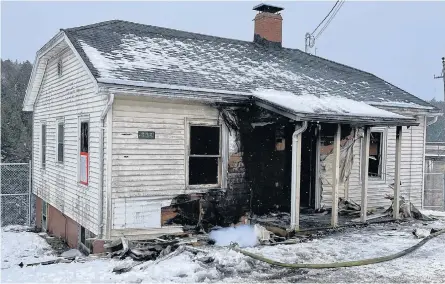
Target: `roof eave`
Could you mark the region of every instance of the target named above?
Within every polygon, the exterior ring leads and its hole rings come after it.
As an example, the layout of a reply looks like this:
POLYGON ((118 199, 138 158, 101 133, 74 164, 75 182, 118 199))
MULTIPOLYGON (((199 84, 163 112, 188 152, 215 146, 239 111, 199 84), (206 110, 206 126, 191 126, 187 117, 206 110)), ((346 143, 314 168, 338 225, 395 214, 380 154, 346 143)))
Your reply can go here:
POLYGON ((255 99, 255 104, 259 106, 287 117, 294 120, 299 121, 314 121, 328 123, 343 123, 358 126, 365 126, 363 125, 372 126, 418 126, 419 122, 414 118, 400 118, 378 117, 360 116, 344 115, 340 114, 336 115, 330 114, 318 114, 298 113, 269 102, 262 100, 255 99))

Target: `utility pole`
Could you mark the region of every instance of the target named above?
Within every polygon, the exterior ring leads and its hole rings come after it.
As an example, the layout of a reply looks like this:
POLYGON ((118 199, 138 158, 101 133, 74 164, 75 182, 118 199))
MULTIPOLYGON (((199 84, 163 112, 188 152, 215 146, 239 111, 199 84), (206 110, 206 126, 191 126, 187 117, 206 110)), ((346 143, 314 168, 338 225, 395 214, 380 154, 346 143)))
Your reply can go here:
POLYGON ((443 79, 444 87, 444 104, 445 102, 445 57, 442 57, 442 72, 441 76, 434 76, 435 79, 443 79))

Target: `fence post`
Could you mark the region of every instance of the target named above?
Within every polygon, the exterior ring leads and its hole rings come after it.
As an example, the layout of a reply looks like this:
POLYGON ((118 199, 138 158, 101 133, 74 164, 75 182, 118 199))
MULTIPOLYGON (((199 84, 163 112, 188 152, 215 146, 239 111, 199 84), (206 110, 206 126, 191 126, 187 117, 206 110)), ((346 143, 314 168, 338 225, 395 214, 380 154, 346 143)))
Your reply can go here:
POLYGON ((31 180, 32 176, 32 162, 33 161, 29 160, 28 167, 29 174, 28 177, 28 226, 31 226, 31 222, 32 206, 31 202, 32 186, 31 180))
POLYGON ((443 206, 442 210, 445 211, 445 173, 442 173, 443 179, 443 184, 442 188, 443 192, 443 206))

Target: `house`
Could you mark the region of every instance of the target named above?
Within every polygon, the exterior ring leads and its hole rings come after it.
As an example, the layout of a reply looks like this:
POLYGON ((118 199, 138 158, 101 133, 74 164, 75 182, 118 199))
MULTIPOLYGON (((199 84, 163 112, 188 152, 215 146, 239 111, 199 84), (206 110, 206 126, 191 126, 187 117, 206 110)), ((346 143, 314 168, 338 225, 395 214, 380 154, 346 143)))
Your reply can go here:
POLYGON ((338 198, 342 197, 361 203, 362 221, 366 221, 367 208, 390 205, 384 194, 403 195, 418 207, 422 204, 425 128, 427 119, 438 115, 438 110, 428 103, 372 74, 294 49, 282 47, 282 18, 279 7, 261 4, 256 7, 254 41, 235 40, 116 20, 62 30, 38 51, 23 106, 24 111, 33 111, 33 191, 37 197, 37 226, 66 239, 70 246, 81 246, 99 252, 105 240, 121 237, 142 238, 183 231, 180 223, 171 221, 179 208, 204 222, 211 217, 221 224, 236 223, 245 213, 265 214, 272 211, 291 212, 288 229, 300 229, 300 212, 302 208, 332 207, 331 225, 338 226, 338 198), (209 207, 216 208, 210 216, 201 216, 209 207))

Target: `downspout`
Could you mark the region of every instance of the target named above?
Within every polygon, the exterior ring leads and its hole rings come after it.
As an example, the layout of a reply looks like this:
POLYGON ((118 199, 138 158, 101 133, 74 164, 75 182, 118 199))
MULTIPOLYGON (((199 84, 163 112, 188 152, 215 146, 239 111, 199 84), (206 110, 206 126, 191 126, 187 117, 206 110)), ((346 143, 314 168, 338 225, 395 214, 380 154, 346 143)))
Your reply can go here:
MULTIPOLYGON (((100 134, 99 139, 100 143, 99 150, 99 196, 98 225, 99 223, 98 232, 98 239, 102 238, 102 230, 104 225, 103 222, 103 209, 104 203, 103 205, 104 196, 103 192, 104 192, 103 188, 104 168, 104 127, 104 122, 107 115, 114 101, 114 94, 108 94, 108 100, 107 104, 100 117, 100 134)), ((110 176, 106 178, 111 178, 110 176)), ((112 149, 108 149, 109 151, 112 149)))
POLYGON ((307 121, 303 121, 301 127, 296 126, 294 132, 292 136, 292 165, 291 174, 292 172, 291 181, 291 229, 298 229, 297 223, 299 222, 300 193, 301 169, 301 138, 299 142, 298 137, 307 129, 308 123, 307 121))

